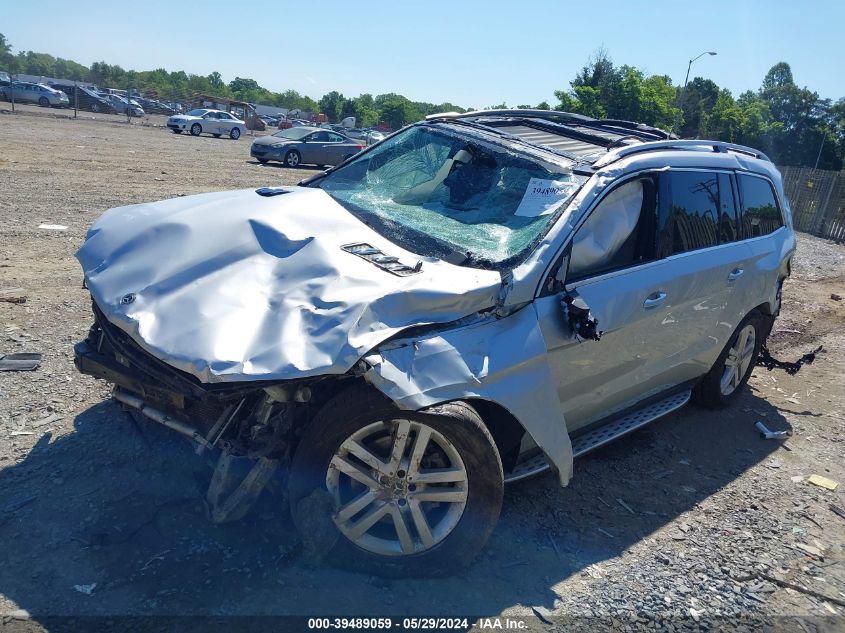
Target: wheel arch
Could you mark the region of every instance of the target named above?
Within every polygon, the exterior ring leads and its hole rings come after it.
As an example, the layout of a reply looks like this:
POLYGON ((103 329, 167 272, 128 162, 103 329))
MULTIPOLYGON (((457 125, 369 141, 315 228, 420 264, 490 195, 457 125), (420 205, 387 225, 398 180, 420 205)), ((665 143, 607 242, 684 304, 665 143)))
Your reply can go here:
POLYGON ((475 409, 492 436, 498 450, 506 474, 511 471, 516 464, 523 438, 526 434, 530 435, 514 414, 510 412, 507 408, 496 402, 479 398, 468 398, 463 401, 475 409))

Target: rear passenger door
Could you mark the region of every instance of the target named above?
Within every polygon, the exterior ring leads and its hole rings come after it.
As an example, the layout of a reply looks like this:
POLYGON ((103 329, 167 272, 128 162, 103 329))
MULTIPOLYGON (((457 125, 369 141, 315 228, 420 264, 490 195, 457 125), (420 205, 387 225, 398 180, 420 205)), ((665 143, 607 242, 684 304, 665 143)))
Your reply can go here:
POLYGON ((693 169, 671 169, 663 173, 661 180, 661 229, 658 239, 659 256, 671 264, 673 273, 666 290, 670 309, 665 317, 678 323, 685 339, 676 354, 663 360, 662 373, 678 382, 692 380, 707 372, 742 318, 738 313, 735 300, 737 291, 744 293, 751 275, 747 274, 751 259, 751 251, 742 239, 733 174, 728 171, 693 169))

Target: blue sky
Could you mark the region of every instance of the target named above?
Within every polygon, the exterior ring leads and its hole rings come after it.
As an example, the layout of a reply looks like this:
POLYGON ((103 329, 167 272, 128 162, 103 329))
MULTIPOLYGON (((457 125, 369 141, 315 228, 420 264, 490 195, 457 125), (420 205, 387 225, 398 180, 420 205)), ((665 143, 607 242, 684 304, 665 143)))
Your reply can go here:
POLYGON ((15 49, 43 52, 89 64, 101 60, 142 71, 161 67, 205 75, 216 70, 228 81, 236 76, 249 77, 272 90, 294 89, 316 98, 333 89, 346 94, 397 92, 415 100, 483 107, 505 102, 509 105, 554 102, 553 90, 566 87, 594 50, 603 45, 615 63, 634 65, 652 74, 668 74, 676 84, 683 82, 688 60, 704 50, 717 50, 717 57, 705 56, 693 64, 691 76, 706 76, 735 93, 758 88, 767 69, 781 60, 791 64, 796 82, 834 100, 845 96, 845 72, 843 68, 842 27, 845 22, 845 2, 724 1, 562 2, 528 0, 475 2, 454 0, 342 2, 330 0, 291 3, 218 1, 189 2, 146 0, 139 2, 0 0, 0 28, 15 49))

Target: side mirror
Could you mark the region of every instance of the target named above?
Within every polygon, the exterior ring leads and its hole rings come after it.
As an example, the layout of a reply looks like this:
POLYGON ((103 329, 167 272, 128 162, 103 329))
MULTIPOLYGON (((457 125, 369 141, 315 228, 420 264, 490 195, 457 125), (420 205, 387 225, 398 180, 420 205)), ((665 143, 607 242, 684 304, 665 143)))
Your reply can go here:
POLYGON ((563 311, 571 332, 581 339, 599 341, 603 332, 598 329, 599 322, 592 314, 589 307, 582 297, 566 291, 561 298, 561 306, 563 311))

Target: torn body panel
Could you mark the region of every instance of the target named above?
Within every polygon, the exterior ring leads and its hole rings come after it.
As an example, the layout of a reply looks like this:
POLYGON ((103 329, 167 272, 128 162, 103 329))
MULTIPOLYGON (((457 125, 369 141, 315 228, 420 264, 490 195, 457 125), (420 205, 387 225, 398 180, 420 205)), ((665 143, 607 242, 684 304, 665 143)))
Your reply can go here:
POLYGON ((371 366, 364 377, 402 408, 416 410, 458 399, 478 398, 496 403, 509 411, 519 422, 546 456, 556 471, 561 485, 567 485, 572 475, 573 462, 572 449, 552 373, 547 361, 547 350, 534 307, 529 305, 503 318, 488 316, 468 325, 423 338, 395 341, 363 359, 371 366))

